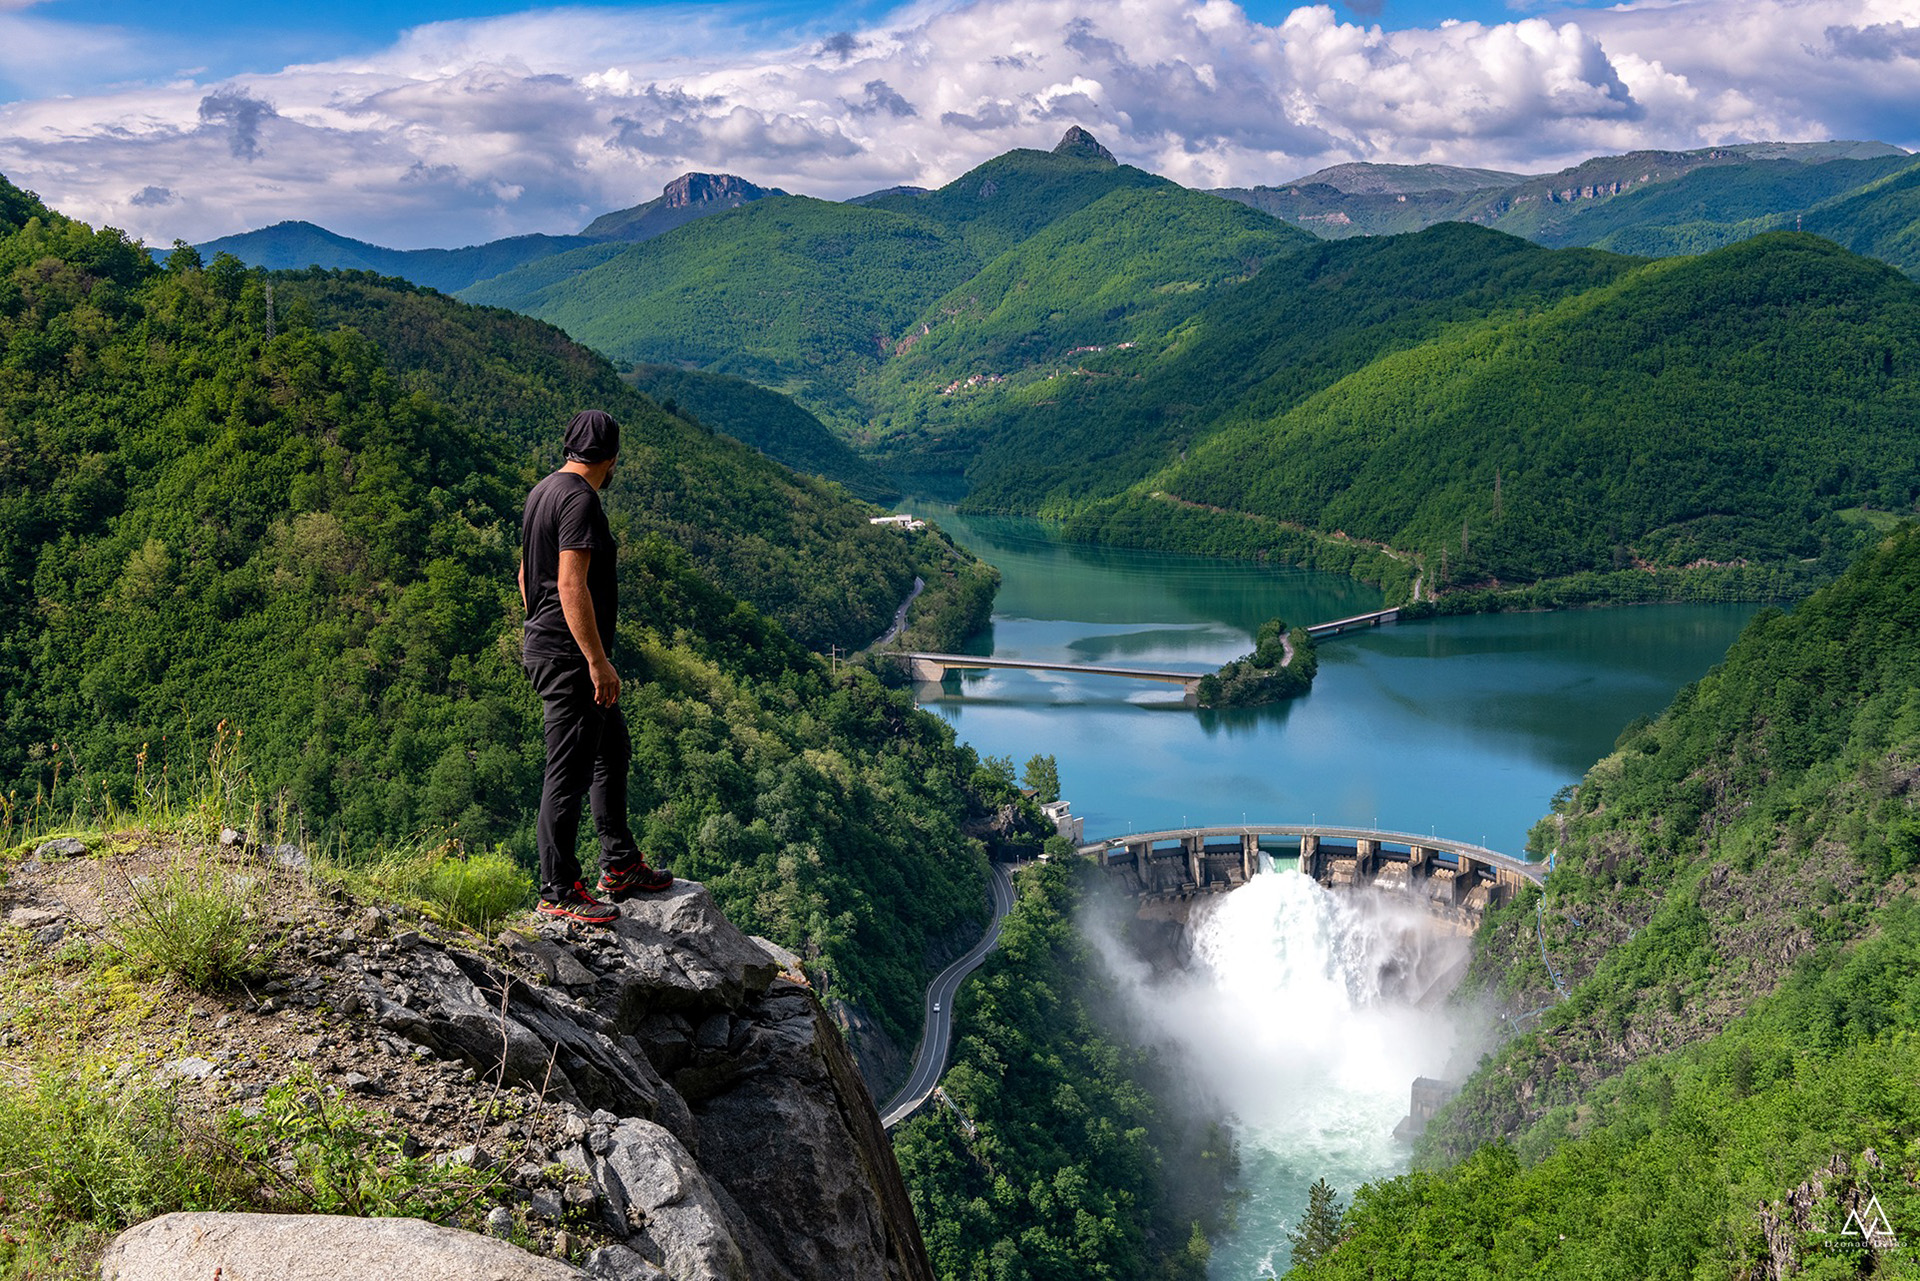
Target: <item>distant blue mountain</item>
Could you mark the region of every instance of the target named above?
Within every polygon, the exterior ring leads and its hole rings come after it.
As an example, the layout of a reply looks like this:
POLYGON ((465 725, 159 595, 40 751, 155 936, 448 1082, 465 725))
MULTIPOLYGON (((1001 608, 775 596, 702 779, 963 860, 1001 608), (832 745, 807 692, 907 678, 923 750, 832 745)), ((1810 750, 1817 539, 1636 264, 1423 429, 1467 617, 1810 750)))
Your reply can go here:
MULTIPOLYGON (((371 271, 451 293, 555 254, 599 243, 643 241, 702 217, 779 193, 731 175, 688 173, 667 184, 660 197, 631 208, 602 215, 576 236, 524 235, 456 249, 396 250, 343 236, 306 221, 288 221, 196 245, 204 259, 225 252, 250 265, 270 269, 320 268, 371 271)), ((156 257, 164 258, 168 250, 156 250, 156 257)))
POLYGON ((196 247, 205 259, 226 252, 253 266, 271 269, 298 269, 314 266, 331 269, 371 271, 451 293, 485 279, 566 250, 597 243, 583 236, 524 235, 462 248, 448 249, 396 250, 345 237, 306 221, 286 221, 269 227, 216 239, 196 247))

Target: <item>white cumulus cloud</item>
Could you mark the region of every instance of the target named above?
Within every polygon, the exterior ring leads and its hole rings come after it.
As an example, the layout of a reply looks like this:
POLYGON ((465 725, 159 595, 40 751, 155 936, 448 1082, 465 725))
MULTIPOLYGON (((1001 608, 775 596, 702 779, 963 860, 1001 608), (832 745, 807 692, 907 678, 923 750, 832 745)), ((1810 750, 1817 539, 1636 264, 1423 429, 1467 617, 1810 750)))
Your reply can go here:
MULTIPOLYGON (((1341 21, 1328 5, 1298 7, 1276 22, 1257 22, 1232 0, 977 0, 945 4, 924 0, 856 29, 797 35, 725 4, 547 10, 416 27, 383 51, 212 82, 190 76, 0 107, 0 172, 78 218, 119 225, 155 243, 210 237, 294 217, 398 246, 463 243, 531 231, 572 232, 598 213, 642 202, 687 169, 733 172, 763 184, 834 199, 900 183, 935 186, 1012 146, 1049 147, 1070 124, 1086 127, 1123 160, 1198 186, 1276 183, 1338 161, 1440 162, 1546 172, 1602 151, 1848 136, 1920 144, 1920 0, 1640 0, 1611 7, 1411 30, 1341 21)), ((37 58, 50 40, 47 12, 14 13, 0 0, 0 26, 36 40, 14 56, 37 58)), ((117 49, 118 33, 92 31, 97 47, 117 49)))

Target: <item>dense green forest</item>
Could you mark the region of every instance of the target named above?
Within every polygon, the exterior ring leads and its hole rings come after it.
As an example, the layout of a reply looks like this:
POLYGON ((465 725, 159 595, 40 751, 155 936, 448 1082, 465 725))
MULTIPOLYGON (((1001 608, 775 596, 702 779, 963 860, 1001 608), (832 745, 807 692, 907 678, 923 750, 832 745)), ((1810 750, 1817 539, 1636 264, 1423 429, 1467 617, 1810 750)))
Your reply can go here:
POLYGON ((1631 568, 1814 561, 1834 573, 1874 529, 1855 512, 1911 513, 1920 484, 1920 285, 1808 235, 1763 236, 1700 258, 1661 261, 1531 314, 1458 326, 1437 339, 1389 354, 1280 415, 1221 429, 1180 463, 1141 483, 1131 503, 1163 503, 1166 497, 1376 542, 1417 557, 1437 590, 1631 568))
POLYGON ((938 1098, 895 1133, 895 1148, 937 1273, 948 1281, 1081 1281, 1092 1278, 1204 1281, 1208 1251, 1206 1231, 1217 1227, 1238 1164, 1231 1138, 1221 1127, 1181 1111, 1180 1092, 1164 1063, 1130 1042, 1110 978, 1078 927, 1085 899, 1099 892, 1098 874, 1077 859, 1035 864, 1017 876, 1018 904, 1003 923, 999 949, 967 983, 956 1000, 956 1050, 938 1098))
POLYGON ((1920 278, 1920 164, 1911 165, 1856 192, 1829 199, 1795 220, 1798 228, 1824 236, 1857 253, 1878 258, 1896 265, 1909 274, 1920 278))
POLYGON ((1485 925, 1464 995, 1490 994, 1515 1011, 1549 1008, 1484 1063, 1422 1141, 1416 1173, 1362 1190, 1347 1215, 1340 1244, 1300 1277, 1686 1277, 1911 1275, 1910 1256, 1843 1230, 1874 1196, 1907 1251, 1920 1222, 1920 984, 1920 648, 1920 527, 1908 524, 1789 614, 1771 608, 1757 616, 1719 669, 1681 693, 1658 721, 1635 725, 1535 831, 1537 852, 1558 851, 1549 879, 1485 925))
POLYGON ((1224 423, 1257 422, 1397 350, 1418 345, 1459 324, 1539 308, 1618 278, 1633 262, 1587 251, 1547 251, 1514 238, 1455 223, 1411 236, 1333 243, 1303 243, 1267 262, 1250 280, 1226 282, 1170 331, 1130 349, 1081 358, 1089 376, 1062 378, 1000 397, 996 419, 965 462, 972 508, 1069 514, 1084 511, 1089 500, 1112 496, 1176 460, 1224 423))
MULTIPOLYGON (((659 533, 686 549, 714 582, 769 613, 811 648, 862 646, 884 631, 919 572, 932 582, 973 560, 937 536, 917 545, 867 523, 874 511, 834 486, 772 465, 759 452, 660 408, 618 376, 608 362, 575 344, 551 326, 514 313, 450 304, 444 297, 399 282, 338 273, 299 272, 274 277, 281 310, 327 329, 346 325, 374 340, 399 386, 420 392, 501 439, 512 459, 532 475, 560 464, 559 428, 580 405, 604 407, 625 424, 622 458, 608 493, 610 514, 627 521, 629 534, 659 533)), ((779 398, 763 395, 754 411, 779 398)))
POLYGON ((639 364, 624 372, 624 379, 666 409, 746 443, 793 470, 840 482, 854 495, 878 502, 898 494, 894 486, 872 462, 861 456, 796 401, 741 378, 666 365, 639 364))
MULTIPOLYGON (((968 936, 985 916, 983 851, 962 829, 979 807, 968 785, 979 764, 946 727, 855 665, 834 670, 769 617, 706 577, 739 570, 719 539, 671 541, 706 499, 722 502, 736 545, 807 558, 805 576, 820 584, 862 583, 879 557, 910 582, 916 554, 834 487, 793 478, 753 452, 658 411, 596 358, 528 319, 478 311, 393 283, 332 276, 276 277, 181 249, 162 267, 122 236, 63 219, 14 188, 0 190, 0 531, 0 819, 11 832, 73 813, 110 821, 204 764, 219 723, 240 736, 246 791, 267 823, 353 859, 391 843, 450 836, 473 849, 500 841, 527 858, 542 755, 537 704, 517 663, 516 529, 526 484, 546 467, 531 453, 586 391, 628 420, 621 479, 607 493, 623 544, 619 651, 637 763, 628 801, 648 849, 682 875, 705 879, 735 920, 802 953, 827 994, 863 1005, 886 1033, 911 1040, 935 940, 968 936), (796 502, 823 531, 793 546, 796 502)), ((840 616, 865 618, 861 600, 841 598, 840 616)))

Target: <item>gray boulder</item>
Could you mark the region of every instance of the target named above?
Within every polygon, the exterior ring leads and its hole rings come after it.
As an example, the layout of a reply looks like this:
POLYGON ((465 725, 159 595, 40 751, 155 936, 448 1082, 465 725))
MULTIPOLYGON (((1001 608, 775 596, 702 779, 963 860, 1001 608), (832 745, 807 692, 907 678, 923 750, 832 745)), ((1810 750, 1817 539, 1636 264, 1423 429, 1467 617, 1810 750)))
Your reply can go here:
POLYGON ((623 961, 612 973, 615 1019, 623 1031, 631 1031, 650 1014, 666 1011, 739 1011, 750 997, 765 992, 779 972, 779 963, 722 915, 703 884, 677 880, 669 890, 657 895, 637 896, 620 903, 621 916, 610 932, 623 961))
POLYGON ((606 1019, 556 993, 533 986, 478 955, 423 942, 404 954, 405 981, 391 990, 378 985, 363 986, 356 993, 382 1026, 447 1058, 464 1060, 483 1080, 496 1079, 544 1090, 550 1097, 623 1115, 658 1116, 664 1085, 650 1064, 624 1047, 606 1019), (405 1005, 396 999, 402 986, 408 990, 405 1005))
POLYGON ((536 1256, 508 1243, 412 1219, 364 1219, 336 1216, 173 1213, 134 1226, 110 1243, 101 1262, 101 1281, 205 1281, 217 1275, 224 1281, 334 1281, 342 1276, 405 1277, 412 1281, 578 1281, 583 1274, 567 1264, 536 1256))
POLYGON ((630 1118, 613 1127, 609 1149, 595 1171, 604 1193, 641 1224, 640 1244, 654 1246, 657 1263, 678 1281, 752 1281, 754 1274, 731 1230, 728 1215, 697 1162, 668 1130, 650 1122, 630 1118))
POLYGON ((585 1273, 596 1281, 675 1281, 670 1275, 635 1252, 622 1246, 605 1246, 592 1252, 585 1261, 585 1273))
POLYGON ((753 1233, 788 1276, 846 1281, 892 1281, 931 1276, 931 1268, 888 1139, 861 1078, 838 1033, 808 988, 781 984, 760 1002, 744 1046, 730 1054, 727 1073, 695 1066, 675 1079, 692 1102, 702 1138, 700 1157, 732 1204, 749 1209, 753 1233), (705 1088, 690 1092, 693 1077, 705 1088))

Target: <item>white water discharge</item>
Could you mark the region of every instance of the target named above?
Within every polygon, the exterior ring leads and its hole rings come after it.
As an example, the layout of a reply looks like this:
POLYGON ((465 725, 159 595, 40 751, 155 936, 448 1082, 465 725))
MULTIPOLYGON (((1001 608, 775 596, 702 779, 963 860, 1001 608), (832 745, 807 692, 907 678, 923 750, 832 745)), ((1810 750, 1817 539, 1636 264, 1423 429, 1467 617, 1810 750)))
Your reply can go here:
POLYGON ((1218 1281, 1242 1281, 1286 1272, 1291 1257, 1287 1233, 1298 1224, 1311 1182, 1325 1177, 1345 1203, 1360 1184, 1405 1171, 1409 1150, 1392 1139, 1393 1129, 1407 1113, 1412 1079, 1443 1074, 1457 1036, 1444 1013, 1418 1008, 1419 998, 1465 954, 1466 940, 1445 933, 1419 908, 1376 893, 1334 894, 1293 870, 1264 870, 1243 888, 1197 904, 1187 928, 1193 958, 1184 973, 1157 974, 1112 938, 1096 938, 1146 1025, 1174 1047, 1210 1103, 1231 1113, 1241 1152, 1243 1200, 1235 1233, 1217 1244, 1209 1274, 1218 1281))

